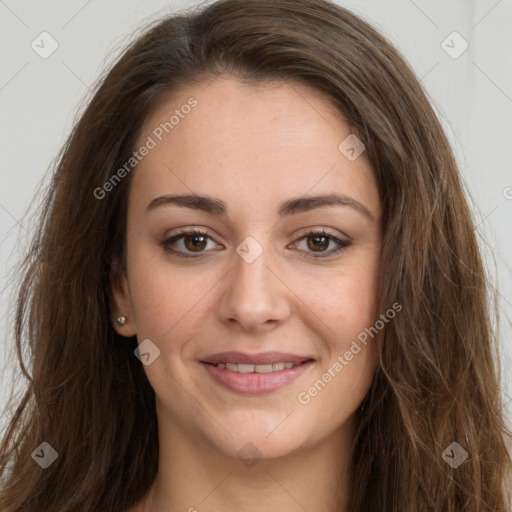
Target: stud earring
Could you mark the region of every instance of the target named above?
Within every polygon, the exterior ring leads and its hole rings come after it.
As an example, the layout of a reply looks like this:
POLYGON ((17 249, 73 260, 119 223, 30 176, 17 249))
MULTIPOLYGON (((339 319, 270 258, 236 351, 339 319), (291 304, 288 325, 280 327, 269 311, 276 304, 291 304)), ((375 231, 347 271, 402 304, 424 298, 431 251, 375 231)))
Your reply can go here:
POLYGON ((119 326, 123 326, 126 322, 126 317, 122 316, 120 316, 115 320, 116 322, 119 326))

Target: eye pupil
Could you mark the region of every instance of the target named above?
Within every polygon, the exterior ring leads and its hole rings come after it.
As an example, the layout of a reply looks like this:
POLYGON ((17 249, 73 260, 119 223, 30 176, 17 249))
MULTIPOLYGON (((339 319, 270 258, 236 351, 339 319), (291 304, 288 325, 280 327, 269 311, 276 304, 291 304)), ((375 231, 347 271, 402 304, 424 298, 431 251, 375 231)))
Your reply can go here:
POLYGON ((320 249, 322 250, 327 248, 329 244, 329 240, 326 236, 320 235, 316 235, 318 236, 312 236, 308 238, 308 240, 312 240, 315 242, 312 244, 308 242, 308 247, 313 250, 320 249), (319 241, 323 239, 323 243, 319 241), (318 246, 317 243, 321 243, 318 246))
POLYGON ((184 242, 187 249, 191 250, 196 252, 202 250, 206 245, 205 236, 197 234, 193 235, 189 235, 184 237, 184 242), (191 239, 195 241, 196 241, 201 238, 201 240, 198 245, 195 242, 189 243, 191 239))

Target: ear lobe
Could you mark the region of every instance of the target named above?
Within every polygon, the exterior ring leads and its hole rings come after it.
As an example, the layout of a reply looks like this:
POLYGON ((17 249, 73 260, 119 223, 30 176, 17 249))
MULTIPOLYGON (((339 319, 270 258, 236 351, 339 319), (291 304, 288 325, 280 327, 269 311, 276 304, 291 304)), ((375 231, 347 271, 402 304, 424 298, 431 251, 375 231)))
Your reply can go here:
POLYGON ((118 261, 112 263, 110 279, 111 312, 112 316, 111 321, 117 333, 125 337, 131 337, 136 334, 136 330, 132 310, 130 297, 127 277, 123 272, 119 270, 118 261), (126 317, 125 323, 121 325, 115 320, 120 317, 126 317))

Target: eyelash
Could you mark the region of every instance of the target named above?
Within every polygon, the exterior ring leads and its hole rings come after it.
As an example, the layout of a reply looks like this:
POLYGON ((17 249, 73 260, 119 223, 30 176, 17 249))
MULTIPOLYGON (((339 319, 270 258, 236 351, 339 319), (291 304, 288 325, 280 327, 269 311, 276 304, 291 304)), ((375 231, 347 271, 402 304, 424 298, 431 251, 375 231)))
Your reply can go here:
MULTIPOLYGON (((179 257, 188 258, 199 258, 204 255, 205 251, 196 253, 198 255, 191 255, 194 253, 186 253, 172 249, 169 246, 185 236, 201 236, 213 240, 207 233, 199 230, 184 230, 179 233, 167 239, 160 243, 164 250, 173 254, 179 257)), ((322 229, 318 230, 311 229, 297 240, 298 242, 311 237, 325 237, 339 245, 340 246, 336 249, 327 253, 327 256, 306 256, 307 258, 318 259, 327 258, 335 254, 342 253, 351 243, 340 239, 322 229)))

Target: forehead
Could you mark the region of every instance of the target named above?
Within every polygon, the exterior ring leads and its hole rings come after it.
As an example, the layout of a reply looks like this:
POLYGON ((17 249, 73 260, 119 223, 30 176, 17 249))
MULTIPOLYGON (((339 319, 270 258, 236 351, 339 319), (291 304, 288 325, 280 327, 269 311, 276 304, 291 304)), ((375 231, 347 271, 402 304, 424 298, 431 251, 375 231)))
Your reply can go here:
MULTIPOLYGON (((154 146, 138 165, 133 177, 132 188, 146 192, 148 196, 177 191, 191 193, 203 193, 232 200, 260 202, 264 200, 274 204, 284 197, 303 195, 314 188, 315 194, 336 191, 351 194, 368 203, 379 203, 371 169, 363 157, 350 162, 337 147, 352 131, 331 99, 315 89, 293 82, 276 82, 251 86, 229 77, 219 77, 212 82, 183 88, 160 104, 145 121, 137 147, 152 139, 154 146)), ((378 204, 374 204, 373 211, 378 217, 378 204)))

